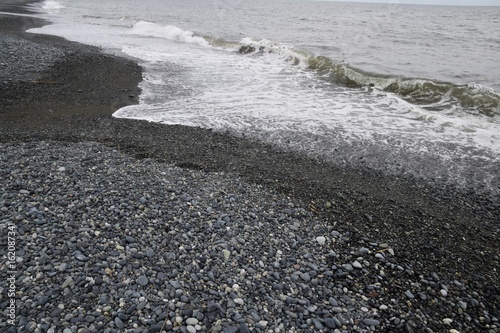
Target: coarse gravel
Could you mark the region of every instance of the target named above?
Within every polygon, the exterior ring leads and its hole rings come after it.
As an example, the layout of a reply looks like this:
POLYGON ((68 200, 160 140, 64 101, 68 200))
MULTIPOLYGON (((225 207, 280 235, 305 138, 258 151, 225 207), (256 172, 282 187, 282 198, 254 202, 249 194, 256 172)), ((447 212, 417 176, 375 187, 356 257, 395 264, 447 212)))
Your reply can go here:
MULTIPOLYGON (((158 332, 162 329, 183 332, 452 332, 497 332, 499 327, 497 314, 485 312, 486 295, 475 292, 471 281, 443 279, 435 273, 428 276, 419 275, 419 268, 400 260, 390 243, 381 243, 369 238, 353 239, 349 232, 339 231, 336 223, 319 218, 300 202, 265 186, 247 182, 230 173, 190 170, 149 159, 136 159, 104 145, 92 142, 68 143, 42 141, 38 142, 1 144, 0 176, 1 244, 5 243, 7 225, 16 225, 16 294, 19 325, 8 328, 5 322, 0 323, 0 329, 13 332, 158 332)), ((2 309, 8 300, 2 292, 2 309)), ((6 288, 6 281, 1 281, 0 287, 6 288)))
MULTIPOLYGON (((233 135, 184 126, 171 126, 110 117, 117 108, 138 102, 141 67, 132 60, 103 53, 97 48, 75 43, 57 37, 24 33, 24 29, 45 23, 33 17, 0 15, 0 61, 9 72, 0 83, 0 256, 3 262, 0 271, 0 332, 158 332, 161 326, 180 332, 226 331, 299 332, 497 332, 500 307, 499 263, 500 197, 475 188, 461 189, 435 181, 388 174, 349 164, 338 165, 233 135), (5 319, 9 313, 7 257, 9 227, 16 230, 16 326, 7 326, 5 319), (35 66, 37 58, 44 59, 40 67, 35 66)), ((0 9, 27 12, 17 1, 2 1, 0 9)))

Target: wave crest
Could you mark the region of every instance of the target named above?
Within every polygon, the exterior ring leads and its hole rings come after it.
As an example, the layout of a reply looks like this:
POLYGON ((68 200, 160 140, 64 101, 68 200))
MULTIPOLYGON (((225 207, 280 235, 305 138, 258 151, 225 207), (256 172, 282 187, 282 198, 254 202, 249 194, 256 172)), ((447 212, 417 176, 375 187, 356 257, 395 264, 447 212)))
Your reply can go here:
POLYGON ((162 38, 170 40, 193 44, 197 44, 203 46, 209 46, 208 41, 202 37, 196 36, 193 32, 182 29, 172 25, 163 26, 161 25, 145 21, 140 21, 135 23, 129 33, 132 34, 150 37, 162 38))

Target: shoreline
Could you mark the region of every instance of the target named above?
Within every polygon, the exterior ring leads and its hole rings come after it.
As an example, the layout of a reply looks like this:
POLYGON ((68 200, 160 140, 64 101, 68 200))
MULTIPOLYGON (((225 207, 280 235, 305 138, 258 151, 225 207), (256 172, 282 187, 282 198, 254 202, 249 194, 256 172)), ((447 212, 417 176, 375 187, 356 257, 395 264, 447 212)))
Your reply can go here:
MULTIPOLYGON (((409 265, 415 272, 406 279, 417 282, 436 273, 444 282, 458 279, 484 298, 484 307, 491 314, 498 313, 500 292, 498 273, 500 259, 497 248, 500 216, 500 204, 495 198, 438 186, 430 181, 386 176, 374 171, 331 165, 297 154, 282 151, 272 146, 203 129, 180 126, 168 126, 141 121, 112 118, 112 113, 121 107, 137 102, 141 72, 140 66, 130 60, 103 54, 96 48, 66 41, 62 38, 10 31, 0 24, 0 43, 7 45, 26 45, 46 55, 48 49, 47 67, 35 73, 36 78, 27 80, 23 77, 29 62, 12 59, 11 76, 8 81, 0 80, 0 130, 2 147, 14 147, 31 143, 51 141, 76 143, 97 142, 116 149, 141 161, 152 160, 207 174, 224 172, 232 179, 241 179, 251 184, 258 184, 298 201, 316 218, 334 226, 342 234, 349 234, 350 243, 363 245, 366 239, 376 243, 388 243, 395 252, 397 262, 409 265)), ((395 284, 387 293, 404 304, 407 299, 395 297, 403 292, 395 284)), ((470 324, 488 333, 486 324, 470 324)), ((422 301, 420 306, 434 307, 422 301)), ((398 327, 386 327, 397 333, 398 327)), ((21 30, 25 23, 18 25, 21 30)))

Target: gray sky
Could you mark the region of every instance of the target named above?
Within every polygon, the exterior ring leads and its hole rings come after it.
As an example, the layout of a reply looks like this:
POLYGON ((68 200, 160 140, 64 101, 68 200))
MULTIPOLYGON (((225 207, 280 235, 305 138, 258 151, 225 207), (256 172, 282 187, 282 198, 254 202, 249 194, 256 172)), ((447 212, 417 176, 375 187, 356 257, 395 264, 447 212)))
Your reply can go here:
POLYGON ((500 0, 329 0, 332 1, 345 1, 349 2, 350 1, 363 2, 386 3, 392 3, 413 4, 424 4, 447 5, 462 5, 485 6, 483 5, 492 6, 500 6, 500 0))

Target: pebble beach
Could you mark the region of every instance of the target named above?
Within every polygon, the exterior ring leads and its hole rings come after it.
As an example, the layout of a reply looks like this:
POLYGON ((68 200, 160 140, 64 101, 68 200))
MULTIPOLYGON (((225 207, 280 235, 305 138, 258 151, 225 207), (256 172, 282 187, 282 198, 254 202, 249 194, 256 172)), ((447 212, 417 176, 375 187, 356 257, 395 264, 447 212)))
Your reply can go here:
MULTIPOLYGON (((449 332, 500 332, 500 254, 498 250, 500 222, 499 197, 440 184, 435 181, 392 176, 347 165, 338 166, 248 139, 204 129, 114 118, 110 115, 121 107, 138 102, 141 67, 132 59, 103 53, 97 48, 71 42, 57 37, 24 33, 27 28, 47 23, 33 18, 0 13, 0 302, 1 332, 449 332)), ((0 11, 30 13, 16 1, 0 2, 0 11)))

